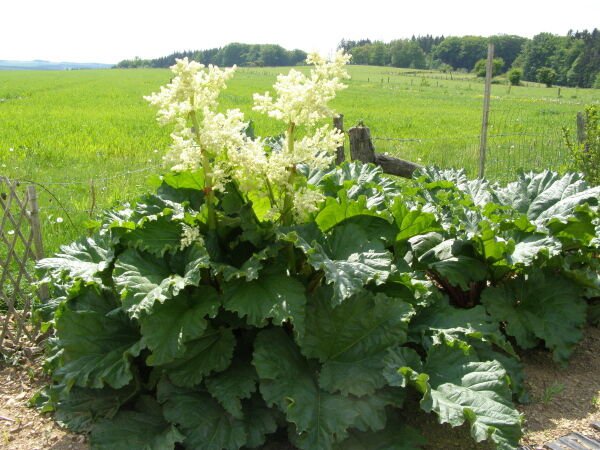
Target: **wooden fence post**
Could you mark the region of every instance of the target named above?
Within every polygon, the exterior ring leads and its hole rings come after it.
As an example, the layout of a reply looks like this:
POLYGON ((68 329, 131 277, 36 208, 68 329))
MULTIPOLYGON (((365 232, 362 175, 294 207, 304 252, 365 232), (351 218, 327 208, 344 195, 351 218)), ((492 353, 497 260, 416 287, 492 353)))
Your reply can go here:
POLYGON ((414 171, 421 167, 415 163, 375 152, 370 133, 370 129, 361 121, 358 125, 349 129, 350 151, 351 159, 361 161, 365 163, 373 163, 381 167, 384 173, 395 175, 406 178, 411 178, 414 171))
POLYGON ((349 133, 350 151, 351 159, 361 161, 365 163, 375 163, 375 153, 370 134, 370 129, 364 125, 364 124, 361 120, 357 126, 350 128, 348 132, 349 133))
POLYGON ((491 85, 493 66, 494 44, 490 43, 488 46, 488 52, 486 68, 486 72, 483 109, 482 123, 480 139, 479 166, 478 177, 483 178, 484 177, 487 143, 487 137, 489 118, 489 109, 491 93, 491 85))
MULTIPOLYGON (((343 134, 344 130, 343 123, 343 118, 344 118, 343 114, 338 114, 333 119, 333 124, 334 128, 339 129, 343 134)), ((336 165, 341 164, 345 159, 345 151, 344 144, 336 149, 336 165)))
POLYGON ((577 121, 576 119, 577 127, 577 140, 579 144, 583 144, 584 143, 586 139, 585 122, 585 118, 583 113, 578 111, 577 116, 577 121))
MULTIPOLYGON (((28 185, 27 190, 31 209, 29 213, 33 238, 35 259, 38 261, 44 258, 44 252, 40 220, 39 217, 39 209, 37 199, 37 192, 34 185, 28 185)), ((41 285, 38 292, 41 300, 44 301, 48 300, 49 296, 48 287, 47 285, 41 285)))

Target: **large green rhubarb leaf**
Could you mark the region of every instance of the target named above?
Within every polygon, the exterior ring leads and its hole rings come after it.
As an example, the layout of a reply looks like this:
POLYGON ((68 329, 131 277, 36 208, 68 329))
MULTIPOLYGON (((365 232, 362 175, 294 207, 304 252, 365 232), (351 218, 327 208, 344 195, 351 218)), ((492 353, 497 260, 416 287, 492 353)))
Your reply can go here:
POLYGON ((244 410, 247 436, 247 442, 246 446, 249 448, 257 448, 266 443, 267 435, 275 432, 278 427, 277 419, 281 419, 281 412, 273 408, 268 408, 261 396, 256 393, 246 405, 244 410))
POLYGON ((571 280, 554 274, 548 275, 542 272, 535 272, 529 276, 512 279, 496 287, 491 287, 482 292, 482 302, 491 316, 496 320, 506 323, 506 333, 515 338, 519 346, 527 349, 535 346, 539 339, 543 340, 547 348, 553 351, 553 356, 556 361, 563 362, 567 361, 574 347, 582 339, 582 331, 586 318, 586 303, 581 297, 581 288, 571 280))
POLYGON ((484 307, 480 305, 469 309, 457 308, 450 305, 446 299, 441 299, 433 305, 420 311, 411 321, 409 330, 411 336, 415 342, 422 343, 427 347, 433 344, 437 345, 442 341, 463 341, 474 347, 480 361, 489 360, 496 360, 500 362, 511 377, 511 387, 520 399, 526 400, 526 394, 523 387, 523 379, 522 368, 514 349, 501 332, 497 321, 488 315, 484 307))
POLYGON ((303 250, 314 269, 323 270, 327 284, 333 285, 332 304, 339 304, 356 293, 361 291, 367 283, 383 284, 388 277, 392 268, 392 258, 390 253, 386 251, 382 240, 376 237, 370 236, 364 228, 357 224, 350 222, 336 226, 328 235, 323 235, 310 229, 295 231, 282 236, 282 240, 293 242, 295 246, 303 250))
POLYGON ((171 423, 177 424, 185 436, 184 446, 189 449, 200 450, 238 450, 247 444, 246 423, 229 415, 223 407, 207 393, 174 386, 167 382, 163 381, 158 386, 158 399, 163 405, 165 418, 171 423))
POLYGON ((123 312, 114 308, 115 299, 109 293, 101 292, 99 288, 92 286, 84 286, 77 296, 60 305, 55 316, 55 325, 58 338, 58 343, 62 350, 61 357, 62 365, 54 373, 54 377, 68 387, 74 385, 84 387, 101 388, 108 385, 116 389, 126 386, 133 378, 131 367, 131 359, 139 355, 144 346, 138 331, 123 312))
POLYGON ((222 276, 224 281, 228 282, 232 280, 238 280, 243 279, 249 282, 257 279, 267 260, 276 257, 280 249, 281 243, 273 245, 270 245, 258 252, 254 253, 238 267, 227 263, 219 262, 211 262, 210 266, 216 274, 222 276))
POLYGON ((330 450, 335 442, 346 437, 348 429, 358 422, 360 417, 378 417, 385 406, 385 402, 371 401, 370 397, 363 399, 330 393, 319 388, 315 371, 311 363, 304 358, 295 344, 282 329, 271 329, 260 332, 256 340, 253 363, 257 370, 260 380, 260 391, 268 406, 276 405, 285 413, 287 420, 295 425, 295 432, 290 437, 296 446, 304 450, 330 450))
POLYGON ((506 371, 510 379, 510 386, 512 391, 517 397, 518 403, 527 403, 530 401, 528 392, 525 388, 524 381, 523 365, 519 359, 502 351, 500 351, 488 342, 473 340, 472 339, 469 343, 480 361, 494 360, 499 362, 506 371))
POLYGON ((96 236, 92 238, 86 238, 66 246, 61 246, 61 252, 50 258, 43 259, 37 263, 37 269, 43 271, 46 277, 43 281, 48 281, 52 280, 56 282, 66 277, 71 281, 66 285, 71 285, 74 281, 79 279, 85 282, 93 282, 99 284, 103 283, 99 273, 107 269, 109 265, 114 258, 114 252, 110 247, 107 236, 96 236))
POLYGON ((391 210, 398 228, 398 233, 396 239, 399 241, 405 241, 415 236, 442 230, 434 214, 428 212, 424 212, 419 208, 411 210, 405 203, 401 197, 397 197, 392 206, 391 210))
POLYGON ((150 254, 131 249, 122 253, 117 259, 113 273, 115 285, 121 294, 124 306, 131 317, 137 318, 143 313, 150 314, 155 302, 162 302, 176 294, 185 287, 185 280, 182 276, 173 274, 163 259, 159 259, 150 254))
POLYGON ((308 304, 305 337, 301 341, 301 350, 307 357, 319 359, 323 363, 319 379, 320 386, 327 391, 361 396, 373 393, 386 384, 383 377, 384 359, 389 348, 406 342, 408 323, 414 311, 411 305, 400 300, 391 298, 385 295, 362 292, 348 299, 341 305, 333 307, 330 300, 331 289, 320 289, 308 304))
POLYGON ((161 257, 168 252, 172 253, 180 249, 183 229, 182 223, 174 220, 171 210, 166 214, 153 215, 144 217, 136 226, 134 229, 122 234, 119 241, 124 245, 144 251, 155 255, 161 257))
POLYGON ((95 389, 74 387, 68 391, 61 390, 59 386, 49 388, 50 397, 49 402, 50 410, 55 410, 55 420, 75 432, 89 432, 93 424, 100 419, 114 417, 122 406, 137 394, 139 387, 133 383, 125 387, 117 390, 107 387, 100 389, 95 389))
POLYGON ((173 424, 168 423, 163 416, 161 408, 154 399, 142 396, 136 405, 136 411, 121 411, 111 420, 102 420, 93 428, 90 438, 90 442, 92 450, 165 450, 174 449, 177 443, 183 442, 184 437, 173 424))
POLYGON ((337 197, 328 197, 324 206, 318 214, 315 220, 321 230, 325 232, 347 219, 357 216, 379 216, 378 212, 374 209, 370 209, 367 203, 367 199, 364 195, 355 200, 349 200, 346 191, 342 190, 337 197))
POLYGON ((217 374, 205 380, 205 384, 208 391, 223 407, 226 411, 234 417, 239 419, 243 419, 242 405, 241 400, 250 398, 257 388, 258 377, 255 368, 250 365, 249 361, 245 362, 237 360, 225 371, 217 374))
POLYGON ((570 246, 574 244, 578 246, 590 246, 595 238, 600 240, 600 236, 597 231, 597 227, 600 221, 597 208, 593 208, 586 204, 575 208, 571 216, 557 216, 552 218, 546 222, 546 226, 552 235, 559 239, 561 242, 570 246))
POLYGON ((576 206, 588 202, 598 203, 600 196, 600 187, 589 188, 579 174, 571 173, 562 176, 550 171, 545 171, 538 174, 532 173, 521 174, 516 182, 510 183, 506 187, 497 190, 497 194, 501 204, 508 205, 525 214, 530 220, 541 223, 554 217, 570 215, 576 206))
POLYGON ((403 385, 407 382, 415 386, 423 395, 420 406, 427 412, 434 412, 438 415, 440 423, 448 423, 453 426, 459 426, 468 421, 474 439, 478 442, 491 438, 501 450, 514 450, 521 436, 521 417, 511 401, 511 392, 505 370, 497 361, 478 362, 474 353, 468 353, 468 347, 458 341, 450 342, 442 341, 430 348, 425 364, 414 369, 408 366, 395 366, 404 359, 400 357, 390 359, 391 369, 396 370, 399 378, 395 382, 399 385, 403 385))
POLYGON ((469 243, 453 239, 449 239, 437 245, 419 257, 419 263, 424 266, 433 271, 452 285, 461 287, 464 290, 469 290, 472 282, 477 282, 486 279, 488 274, 486 266, 482 261, 475 257, 473 249, 469 243))
POLYGON ((514 247, 512 254, 508 257, 508 261, 512 264, 518 264, 526 266, 532 265, 536 259, 541 255, 548 257, 556 256, 561 253, 561 246, 559 242, 550 236, 536 233, 527 236, 517 242, 514 247))
POLYGON ((425 337, 431 342, 424 342, 427 346, 433 343, 438 343, 441 338, 448 341, 473 339, 497 345, 508 353, 516 356, 512 347, 500 330, 498 321, 489 316, 483 306, 479 305, 469 309, 452 307, 445 297, 433 305, 420 311, 410 323, 410 332, 416 341, 421 343, 425 337))
POLYGON ((246 317, 247 322, 251 325, 258 327, 264 326, 268 319, 272 319, 275 323, 280 324, 289 320, 293 323, 298 336, 303 336, 306 299, 305 287, 300 281, 283 273, 262 273, 258 279, 251 281, 240 279, 231 281, 223 285, 223 304, 225 309, 235 312, 241 317, 246 317))
POLYGON ((204 378, 213 372, 219 372, 224 370, 230 365, 232 358, 235 345, 235 338, 231 329, 225 328, 216 329, 208 325, 202 337, 187 342, 185 353, 179 358, 168 364, 161 366, 174 384, 181 386, 193 386, 199 384, 204 378))
POLYGON ((361 196, 365 196, 368 200, 369 204, 369 208, 381 204, 386 196, 393 195, 398 192, 398 187, 394 180, 384 174, 380 166, 369 164, 364 164, 357 161, 349 163, 344 163, 334 169, 319 180, 309 178, 309 183, 321 185, 326 195, 335 197, 341 189, 345 189, 349 199, 356 199, 361 196))
POLYGON ((420 173, 426 175, 428 181, 432 182, 439 181, 448 181, 452 183, 461 191, 466 195, 470 196, 476 206, 481 207, 496 201, 495 197, 490 188, 489 182, 483 179, 469 180, 466 175, 464 169, 441 169, 434 167, 421 168, 420 173))
POLYGON ((208 325, 207 317, 216 317, 220 304, 217 292, 208 286, 203 286, 191 292, 183 292, 174 297, 167 300, 163 303, 155 304, 151 313, 143 316, 139 319, 142 334, 148 347, 153 353, 146 359, 149 366, 166 364, 183 355, 187 348, 185 343, 202 337, 208 325))

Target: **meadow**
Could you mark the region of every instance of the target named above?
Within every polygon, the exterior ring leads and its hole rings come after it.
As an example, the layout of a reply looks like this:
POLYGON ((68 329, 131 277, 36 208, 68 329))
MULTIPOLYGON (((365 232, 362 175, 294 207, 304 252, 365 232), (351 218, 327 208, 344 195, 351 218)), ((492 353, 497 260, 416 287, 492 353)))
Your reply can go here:
MULTIPOLYGON (((0 71, 0 176, 39 183, 41 214, 47 254, 85 232, 85 223, 114 202, 130 199, 148 188, 147 179, 163 170, 161 163, 169 144, 169 128, 159 128, 154 118, 155 112, 143 98, 167 82, 171 76, 168 70, 140 69, 49 72, 0 71)), ((424 164, 434 164, 444 167, 464 167, 471 176, 476 174, 483 92, 483 83, 471 75, 374 67, 351 66, 349 86, 332 104, 343 115, 346 129, 362 120, 371 130, 377 150, 424 164)), ((489 150, 486 176, 504 182, 520 170, 551 168, 563 171, 567 164, 567 153, 562 136, 562 127, 574 127, 576 113, 586 105, 600 103, 600 90, 567 89, 547 88, 535 84, 510 88, 501 80, 492 90, 489 150)), ((252 110, 252 93, 267 91, 284 68, 240 68, 222 97, 222 108, 239 108, 253 121, 256 135, 266 136, 280 134, 284 129, 252 110)))

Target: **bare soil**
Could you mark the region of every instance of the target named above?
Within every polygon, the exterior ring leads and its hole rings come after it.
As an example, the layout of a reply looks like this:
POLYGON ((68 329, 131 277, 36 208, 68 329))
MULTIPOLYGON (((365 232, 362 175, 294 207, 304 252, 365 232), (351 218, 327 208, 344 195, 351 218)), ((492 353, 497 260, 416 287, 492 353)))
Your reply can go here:
MULTIPOLYGON (((600 433, 590 427, 591 422, 600 420, 600 328, 589 328, 582 343, 578 346, 568 367, 562 369, 553 362, 549 353, 541 350, 527 352, 523 355, 528 389, 532 400, 531 404, 518 406, 526 418, 526 433, 521 443, 541 449, 543 444, 575 431, 600 440, 600 433)), ((8 450, 85 450, 89 448, 86 437, 68 432, 56 424, 50 416, 41 414, 28 406, 28 400, 49 381, 41 374, 39 359, 22 357, 0 364, 0 448, 8 450)), ((437 424, 434 417, 421 413, 407 417, 407 421, 421 430, 428 440, 425 450, 477 450, 494 448, 486 443, 476 444, 470 439, 467 427, 453 428, 437 424)))
POLYGON ((44 387, 48 380, 42 376, 38 358, 32 360, 26 357, 19 358, 15 357, 8 363, 0 363, 0 449, 13 450, 83 450, 88 449, 85 436, 74 434, 62 428, 48 415, 39 414, 35 409, 28 407, 28 401, 35 393, 44 387))

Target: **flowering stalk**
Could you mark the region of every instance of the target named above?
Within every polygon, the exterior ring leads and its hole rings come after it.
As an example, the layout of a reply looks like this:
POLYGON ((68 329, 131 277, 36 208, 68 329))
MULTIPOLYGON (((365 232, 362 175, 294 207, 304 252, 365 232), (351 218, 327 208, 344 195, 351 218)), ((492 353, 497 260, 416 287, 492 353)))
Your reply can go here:
POLYGON ((339 51, 333 61, 327 61, 317 54, 308 55, 307 63, 315 65, 308 77, 293 68, 287 75, 279 75, 274 86, 277 97, 273 98, 269 92, 254 95, 255 105, 253 109, 262 112, 275 119, 284 121, 287 125, 285 142, 282 150, 269 158, 269 170, 271 177, 282 188, 283 204, 279 211, 281 222, 285 225, 291 224, 294 219, 304 220, 317 210, 323 199, 322 194, 305 186, 298 186, 296 168, 298 164, 305 164, 314 169, 326 169, 333 163, 336 150, 343 138, 343 134, 327 126, 316 129, 318 122, 334 114, 327 104, 336 96, 336 91, 346 87, 342 80, 349 77, 344 68, 350 57, 339 51), (297 126, 303 126, 309 134, 296 142, 295 133, 297 126), (314 130, 314 135, 310 135, 310 130, 314 130))
MULTIPOLYGON (((293 217, 293 191, 296 174, 296 170, 295 166, 291 165, 286 168, 289 174, 285 191, 284 201, 282 211, 282 221, 283 225, 291 225, 293 217)), ((287 149, 290 154, 294 154, 294 136, 295 126, 294 122, 289 122, 286 132, 287 144, 287 149)))
POLYGON ((207 215, 207 224, 210 230, 217 229, 217 217, 215 209, 215 191, 224 190, 225 183, 229 180, 228 153, 237 150, 245 143, 243 132, 247 124, 243 122, 243 116, 239 110, 229 110, 224 114, 216 112, 219 94, 226 86, 226 82, 233 74, 235 68, 222 70, 212 65, 207 66, 185 59, 179 59, 171 69, 175 75, 167 86, 161 87, 160 92, 145 97, 150 103, 160 107, 156 117, 160 124, 175 123, 175 129, 171 135, 173 140, 171 153, 165 158, 169 162, 174 162, 172 169, 178 171, 201 167, 204 174, 204 192, 206 197, 207 215))
MULTIPOLYGON (((206 150, 200 147, 201 157, 201 163, 204 174, 204 186, 205 184, 204 192, 206 197, 208 230, 216 230, 217 226, 217 220, 216 213, 214 209, 214 194, 210 160, 206 150)), ((198 144, 200 146, 201 138, 199 128, 199 122, 195 110, 190 111, 190 118, 192 122, 195 136, 198 144)))
POLYGON ((325 170, 333 164, 336 149, 342 141, 343 134, 329 126, 316 127, 318 123, 334 114, 327 105, 335 96, 337 91, 346 87, 342 82, 348 75, 344 67, 350 57, 339 52, 332 61, 327 61, 317 54, 308 55, 307 63, 313 65, 309 77, 293 69, 286 75, 280 75, 274 86, 277 96, 254 94, 255 109, 287 124, 286 135, 281 147, 267 151, 265 140, 248 138, 245 133, 247 125, 241 112, 235 109, 222 113, 217 112, 218 96, 235 69, 222 70, 214 66, 207 67, 186 58, 180 60, 171 68, 175 75, 167 86, 145 98, 160 108, 156 118, 161 124, 174 123, 172 150, 166 158, 173 170, 178 171, 201 167, 205 176, 204 187, 209 229, 217 229, 216 197, 231 182, 246 199, 268 199, 271 208, 255 210, 261 220, 278 220, 285 225, 306 220, 317 211, 324 198, 323 194, 306 183, 296 170, 301 163, 313 170, 325 170), (299 126, 308 133, 301 138, 295 137, 299 126))

